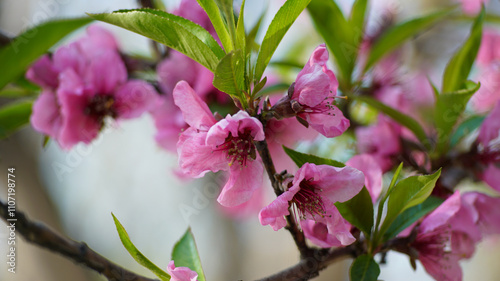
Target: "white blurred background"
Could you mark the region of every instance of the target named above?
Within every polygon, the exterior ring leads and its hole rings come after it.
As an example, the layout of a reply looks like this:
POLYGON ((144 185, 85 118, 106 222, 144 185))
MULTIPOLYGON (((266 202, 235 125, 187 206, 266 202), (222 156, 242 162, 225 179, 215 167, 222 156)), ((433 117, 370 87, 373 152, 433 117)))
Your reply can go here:
MULTIPOLYGON (((112 211, 125 227, 136 246, 159 267, 166 268, 173 245, 182 235, 188 226, 192 227, 199 249, 207 280, 251 280, 264 277, 294 264, 298 261, 298 254, 291 237, 285 230, 275 232, 269 227, 261 227, 256 216, 239 222, 222 216, 215 205, 216 194, 210 180, 181 181, 171 172, 176 165, 176 156, 159 148, 154 141, 155 128, 151 117, 145 116, 139 119, 123 122, 105 132, 89 146, 79 145, 69 152, 61 151, 54 142, 42 149, 43 137, 28 127, 6 140, 0 141, 0 198, 5 198, 6 167, 15 167, 17 180, 16 206, 31 218, 38 220, 78 241, 84 241, 94 250, 126 268, 147 276, 154 276, 135 262, 121 245, 111 215, 112 211), (194 207, 198 212, 186 219, 181 212, 182 206, 194 207)), ((17 236, 17 274, 7 272, 6 259, 7 245, 7 229, 2 221, 0 225, 0 280, 35 280, 39 281, 88 280, 106 280, 97 274, 57 255, 29 244, 17 236)), ((84 12, 108 12, 119 9, 136 7, 136 2, 129 0, 98 1, 42 0, 0 0, 0 29, 13 36, 24 29, 49 18, 84 16, 84 12)), ((500 269, 497 265, 500 258, 498 242, 486 241, 480 245, 474 258, 464 264, 465 280, 498 280, 500 269)), ((454 26, 446 27, 450 31, 446 37, 435 41, 438 31, 426 33, 421 41, 413 42, 417 63, 434 62, 443 52, 447 55, 454 51, 448 47, 463 39, 466 29, 454 26)), ((387 259, 389 266, 383 266, 380 278, 387 281, 398 280, 432 280, 421 268, 413 273, 406 257, 390 254, 387 259)), ((109 26, 105 26, 118 37, 124 51, 137 53, 148 53, 147 40, 130 32, 109 26)), ((391 5, 401 6, 399 17, 403 18, 420 13, 447 2, 394 0, 391 5)), ((253 0, 247 2, 247 20, 251 24, 269 4, 267 23, 282 1, 253 0)), ((305 14, 287 36, 277 55, 281 55, 313 27, 305 14)), ((323 272, 317 280, 347 280, 349 261, 343 261, 323 272)), ((376 0, 372 4, 374 17, 389 1, 376 0)), ((321 42, 318 36, 309 36, 310 50, 321 42)), ((179 1, 167 2, 167 7, 174 8, 179 1)), ((81 34, 83 30, 66 39, 70 40, 81 34)), ((350 1, 344 1, 342 7, 350 7, 350 1)), ((0 73, 7 70, 0 67, 0 73)))

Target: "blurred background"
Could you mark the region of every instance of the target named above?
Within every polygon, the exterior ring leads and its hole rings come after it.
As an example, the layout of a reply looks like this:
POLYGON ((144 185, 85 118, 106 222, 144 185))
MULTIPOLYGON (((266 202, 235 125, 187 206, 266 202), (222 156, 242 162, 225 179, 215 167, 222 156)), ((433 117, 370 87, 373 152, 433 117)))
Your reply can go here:
MULTIPOLYGON (((190 181, 181 180, 173 174, 177 164, 177 156, 161 149, 154 140, 155 128, 151 117, 147 114, 141 118, 122 122, 104 130, 100 137, 89 145, 79 145, 67 152, 63 151, 52 141, 43 149, 43 136, 27 127, 6 140, 0 141, 0 198, 6 198, 7 167, 16 167, 16 207, 31 218, 42 222, 77 241, 85 241, 91 248, 111 260, 135 272, 152 277, 151 273, 136 263, 121 245, 111 215, 111 211, 122 222, 136 246, 157 265, 165 269, 169 261, 173 245, 190 225, 195 236, 206 275, 208 280, 252 280, 265 277, 298 262, 298 253, 291 237, 286 230, 275 232, 269 227, 261 226, 256 215, 239 220, 222 215, 215 202, 218 192, 215 177, 190 181), (186 209, 195 210, 186 216, 186 209)), ((60 256, 27 243, 17 235, 17 266, 15 274, 7 272, 7 228, 2 220, 0 224, 0 280, 18 281, 23 280, 54 281, 107 280, 101 276, 60 256)), ((0 30, 13 37, 23 30, 47 19, 84 16, 86 12, 104 12, 137 7, 137 2, 129 0, 86 1, 54 0, 0 0, 0 30)), ((436 72, 428 75, 439 75, 453 47, 467 35, 467 26, 445 25, 430 30, 408 45, 410 64, 432 63, 436 72)), ((474 258, 463 263, 466 280, 498 280, 500 253, 499 241, 487 240, 480 244, 474 258)), ((449 5, 448 1, 374 0, 371 4, 371 21, 388 7, 396 8, 398 20, 424 13, 443 5, 449 5)), ((294 25, 278 50, 277 56, 283 56, 307 34, 307 50, 301 61, 305 61, 311 50, 322 42, 312 30, 311 22, 306 14, 294 25)), ((406 257, 389 253, 387 266, 382 266, 381 280, 432 280, 420 267, 414 273, 406 257)), ((145 38, 109 25, 103 25, 117 36, 123 52, 149 54, 148 43, 145 38)), ((246 19, 251 26, 263 11, 267 9, 266 26, 283 1, 247 0, 246 19)), ((350 261, 345 260, 327 269, 316 280, 346 280, 350 261)), ((81 35, 84 30, 79 30, 60 43, 68 42, 81 35)), ((168 8, 174 9, 180 1, 164 1, 168 8)), ((349 9, 352 1, 342 1, 342 7, 349 9)), ((321 147, 327 140, 319 139, 315 143, 321 147)), ((7 70, 0 67, 0 74, 7 70)))

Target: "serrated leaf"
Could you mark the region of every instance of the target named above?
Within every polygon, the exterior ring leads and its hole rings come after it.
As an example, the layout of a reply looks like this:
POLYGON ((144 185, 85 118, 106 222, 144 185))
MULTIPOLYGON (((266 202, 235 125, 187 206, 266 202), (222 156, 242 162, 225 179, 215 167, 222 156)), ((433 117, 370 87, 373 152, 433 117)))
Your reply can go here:
POLYGON ((408 209, 424 202, 429 197, 441 173, 441 169, 434 173, 435 174, 409 177, 398 182, 394 187, 389 197, 387 205, 387 213, 380 230, 380 235, 383 236, 389 227, 394 221, 399 214, 408 209))
POLYGON ((8 136, 25 125, 29 123, 30 116, 31 116, 33 100, 23 100, 9 103, 0 108, 0 140, 8 136))
POLYGON ((480 46, 482 37, 482 27, 485 16, 484 6, 471 27, 470 35, 462 47, 455 53, 446 66, 443 77, 442 90, 443 93, 452 92, 458 90, 466 80, 473 64, 480 46))
POLYGON ((226 52, 227 53, 233 50, 232 42, 230 36, 223 19, 220 13, 220 11, 217 5, 214 1, 210 0, 197 0, 200 6, 204 9, 208 16, 226 52))
POLYGON ((351 199, 345 202, 336 202, 335 205, 341 214, 343 218, 362 231, 363 231, 368 238, 369 239, 372 229, 374 222, 374 212, 372 200, 371 196, 366 187, 362 187, 364 188, 355 196, 351 199))
POLYGON ((380 269, 378 264, 375 261, 372 256, 366 254, 358 257, 356 259, 352 264, 350 270, 350 281, 376 281, 380 273, 380 269))
POLYGON ((120 239, 122 243, 126 249, 134 259, 141 265, 149 269, 150 270, 163 281, 169 281, 171 278, 169 274, 168 274, 158 267, 143 255, 135 246, 130 239, 128 234, 125 229, 116 217, 112 214, 114 222, 118 232, 120 239))
POLYGON ((295 163, 299 168, 302 167, 303 164, 307 163, 311 163, 317 165, 328 165, 336 167, 345 167, 345 164, 342 163, 331 159, 324 158, 309 154, 302 153, 283 146, 283 148, 286 153, 295 163))
POLYGON ((260 81, 265 70, 270 61, 271 58, 282 39, 288 30, 300 14, 307 6, 311 0, 287 0, 277 12, 267 30, 260 48, 255 69, 255 80, 260 81))
POLYGON ((446 153, 449 147, 448 144, 452 130, 461 114, 462 114, 471 96, 479 89, 480 85, 479 83, 470 86, 476 86, 471 88, 449 93, 445 93, 438 96, 434 111, 434 117, 438 139, 436 150, 440 155, 446 153))
POLYGON ((242 52, 243 51, 239 50, 229 52, 224 58, 223 57, 217 66, 214 75, 213 85, 221 91, 238 98, 241 100, 243 97, 241 93, 244 88, 244 75, 245 63, 242 57, 242 52))
POLYGON ((422 203, 418 205, 412 207, 406 210, 396 217, 394 221, 390 226, 387 231, 384 235, 384 242, 394 237, 404 230, 419 219, 427 214, 431 212, 439 206, 443 201, 441 198, 430 196, 422 203))
POLYGON ((462 138, 471 133, 475 130, 480 127, 484 120, 486 116, 473 116, 471 117, 470 117, 459 125, 452 135, 450 139, 450 146, 453 147, 457 145, 460 141, 462 138))
POLYGON ((67 35, 77 29, 91 22, 91 18, 75 18, 77 19, 57 20, 49 21, 36 26, 24 32, 16 37, 9 45, 5 46, 0 49, 0 64, 3 70, 0 76, 0 89, 23 74, 29 65, 46 52, 55 44, 67 35))
POLYGON ((201 262, 196 245, 193 235, 190 228, 188 229, 180 240, 175 244, 172 254, 172 260, 174 260, 176 267, 187 267, 197 272, 198 276, 197 281, 205 281, 205 276, 202 267, 201 262))
POLYGON ((363 71, 365 72, 369 69, 379 60, 385 55, 399 46, 407 40, 428 28, 440 20, 444 19, 451 11, 440 11, 404 22, 396 25, 390 28, 380 36, 380 37, 373 45, 369 53, 367 61, 363 71))
POLYGON ((312 0, 307 8, 312 18, 316 28, 323 38, 335 58, 336 63, 340 71, 339 80, 340 87, 341 89, 350 87, 351 75, 353 71, 356 59, 357 49, 355 42, 355 38, 357 37, 349 23, 345 18, 341 10, 334 0, 312 0))
POLYGON ((399 123, 407 128, 415 134, 418 139, 424 146, 429 147, 430 145, 429 141, 426 134, 424 130, 421 126, 416 120, 409 116, 393 108, 388 106, 373 98, 366 96, 351 96, 359 101, 366 103, 390 117, 395 121, 399 123))
POLYGON ((134 10, 121 10, 110 13, 94 14, 89 14, 94 19, 113 24, 142 35, 158 42, 166 45, 184 54, 203 65, 213 72, 216 68, 219 62, 226 54, 208 31, 195 23, 184 18, 158 10, 144 9, 136 9, 134 10))

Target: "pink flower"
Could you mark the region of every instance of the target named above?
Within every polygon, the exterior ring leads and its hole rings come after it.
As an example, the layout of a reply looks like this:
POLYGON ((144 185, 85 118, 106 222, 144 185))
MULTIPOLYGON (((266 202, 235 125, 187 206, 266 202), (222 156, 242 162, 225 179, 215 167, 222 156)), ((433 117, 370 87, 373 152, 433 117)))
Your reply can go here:
POLYGON ((482 4, 485 4, 485 6, 488 2, 488 0, 460 0, 462 3, 462 8, 463 12, 469 15, 474 15, 480 12, 482 4))
POLYGON ((171 277, 170 281, 197 281, 198 275, 195 271, 192 270, 187 267, 175 267, 174 260, 170 261, 167 267, 167 271, 168 273, 171 277))
POLYGON ((297 116, 307 121, 310 126, 317 131, 327 137, 335 137, 341 135, 350 125, 349 120, 344 117, 342 112, 334 105, 334 101, 338 86, 338 82, 333 72, 327 68, 328 54, 327 50, 324 44, 316 48, 304 68, 300 71, 294 84, 293 88, 293 92, 281 99, 272 109, 282 118, 297 116))
POLYGON ((496 104, 494 108, 485 119, 481 125, 479 134, 478 138, 479 142, 483 145, 485 149, 490 150, 490 143, 499 137, 500 131, 500 99, 496 104))
POLYGON ((482 67, 490 65, 492 63, 500 61, 500 51, 498 47, 500 46, 500 34, 496 30, 492 29, 488 29, 484 28, 483 32, 481 44, 477 56, 477 63, 482 67))
POLYGON ((500 168, 495 165, 496 164, 490 163, 485 170, 481 176, 482 180, 488 184, 491 187, 496 190, 500 192, 500 168))
MULTIPOLYGON (((287 225, 284 216, 290 215, 289 206, 295 209, 295 215, 297 220, 312 220, 319 223, 323 223, 326 227, 328 234, 334 236, 330 238, 317 238, 327 243, 331 243, 336 239, 344 243, 355 240, 345 238, 339 239, 346 234, 344 227, 339 228, 341 216, 334 204, 336 202, 344 202, 350 199, 358 193, 362 188, 364 184, 364 177, 362 172, 350 167, 339 168, 326 165, 318 165, 306 163, 297 171, 289 189, 279 196, 269 205, 260 211, 259 218, 262 225, 270 225, 276 231, 287 225)), ((319 236, 326 229, 321 226, 315 229, 309 222, 305 224, 312 236, 319 236)))
POLYGON ((127 80, 127 71, 116 48, 116 43, 110 34, 100 28, 92 26, 88 28, 88 35, 80 40, 57 50, 51 59, 47 56, 42 57, 27 73, 27 78, 40 85, 45 89, 34 104, 31 122, 35 129, 57 140, 62 148, 69 149, 80 142, 89 143, 96 137, 103 126, 105 118, 124 119, 134 118, 151 109, 157 96, 153 87, 145 82, 137 80, 127 80))
POLYGON ((208 107, 186 82, 182 81, 176 85, 173 94, 175 103, 181 110, 185 121, 190 127, 181 134, 177 146, 180 168, 186 174, 192 177, 201 177, 209 171, 216 172, 221 170, 230 172, 229 178, 218 198, 220 204, 230 207, 239 205, 249 200, 253 193, 262 184, 263 167, 261 162, 257 160, 257 154, 253 141, 259 141, 264 140, 264 134, 262 124, 255 118, 242 111, 232 116, 228 115, 223 119, 217 122, 211 113, 208 107))
POLYGON ((470 101, 473 107, 476 111, 481 113, 486 112, 491 110, 500 99, 500 61, 496 61, 496 62, 484 67, 480 68, 478 78, 479 82, 481 82, 481 86, 477 92, 472 96, 470 101))
POLYGON ((463 195, 463 202, 468 205, 471 211, 472 217, 475 223, 479 228, 484 236, 500 234, 500 198, 496 198, 488 196, 484 194, 476 192, 468 192, 463 195))
POLYGON ((326 222, 320 222, 308 219, 300 221, 300 225, 304 233, 305 237, 309 239, 314 244, 323 248, 338 247, 352 244, 356 240, 350 231, 352 226, 344 219, 336 208, 329 209, 328 216, 325 218, 326 222))
POLYGON ((368 154, 361 154, 354 156, 346 162, 346 165, 354 168, 359 170, 364 173, 365 179, 365 186, 369 192, 373 202, 377 200, 382 190, 382 170, 379 165, 376 161, 374 157, 368 154))

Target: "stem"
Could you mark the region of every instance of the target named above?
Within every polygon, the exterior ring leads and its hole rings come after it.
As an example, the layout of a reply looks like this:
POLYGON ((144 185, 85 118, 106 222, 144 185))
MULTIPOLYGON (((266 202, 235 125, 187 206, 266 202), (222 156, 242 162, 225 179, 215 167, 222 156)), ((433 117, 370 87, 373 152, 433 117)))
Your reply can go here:
POLYGON ((16 217, 9 217, 8 205, 0 199, 0 215, 7 224, 14 224, 16 231, 21 234, 26 241, 60 254, 75 262, 80 263, 94 270, 103 275, 110 281, 159 281, 145 277, 136 274, 112 262, 91 249, 83 242, 77 242, 61 235, 52 230, 40 222, 36 222, 30 221, 21 211, 16 211, 16 217), (7 221, 7 219, 18 219, 15 222, 7 221))
POLYGON ((11 38, 1 32, 0 33, 0 47, 2 47, 8 45, 12 40, 11 38))

